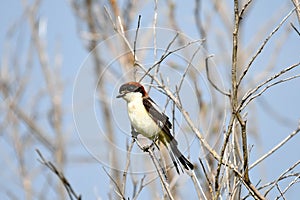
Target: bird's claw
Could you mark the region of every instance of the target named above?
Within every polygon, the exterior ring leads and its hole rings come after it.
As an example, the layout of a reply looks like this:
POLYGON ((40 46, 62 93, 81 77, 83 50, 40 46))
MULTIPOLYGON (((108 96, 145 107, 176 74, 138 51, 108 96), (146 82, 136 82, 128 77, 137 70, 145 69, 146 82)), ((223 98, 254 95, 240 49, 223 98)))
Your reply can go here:
POLYGON ((141 149, 145 152, 149 152, 150 145, 148 145, 144 147, 141 149))
POLYGON ((149 145, 143 147, 142 150, 145 152, 149 152, 149 149, 153 149, 154 151, 155 145, 154 141, 153 143, 152 143, 149 145))

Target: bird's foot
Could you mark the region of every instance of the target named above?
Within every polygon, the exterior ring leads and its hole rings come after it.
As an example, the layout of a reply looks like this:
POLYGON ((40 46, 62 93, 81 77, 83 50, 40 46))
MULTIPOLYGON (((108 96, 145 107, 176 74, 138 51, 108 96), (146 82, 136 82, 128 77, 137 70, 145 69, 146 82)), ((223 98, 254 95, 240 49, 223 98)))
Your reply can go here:
POLYGON ((152 149, 153 152, 154 149, 156 144, 154 142, 149 145, 143 147, 142 150, 145 152, 149 152, 149 149, 152 149))
POLYGON ((145 152, 149 152, 150 145, 146 145, 148 146, 145 146, 141 149, 145 152))

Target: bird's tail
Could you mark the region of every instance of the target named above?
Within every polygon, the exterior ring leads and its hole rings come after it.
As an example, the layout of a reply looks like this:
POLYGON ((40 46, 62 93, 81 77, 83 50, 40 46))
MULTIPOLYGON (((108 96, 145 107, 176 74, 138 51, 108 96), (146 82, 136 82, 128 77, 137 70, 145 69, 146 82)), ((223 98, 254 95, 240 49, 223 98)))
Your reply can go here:
POLYGON ((193 165, 179 150, 177 146, 177 141, 174 139, 169 142, 170 147, 169 152, 169 153, 175 167, 178 174, 180 173, 179 171, 178 162, 187 170, 193 170, 194 166, 193 165))

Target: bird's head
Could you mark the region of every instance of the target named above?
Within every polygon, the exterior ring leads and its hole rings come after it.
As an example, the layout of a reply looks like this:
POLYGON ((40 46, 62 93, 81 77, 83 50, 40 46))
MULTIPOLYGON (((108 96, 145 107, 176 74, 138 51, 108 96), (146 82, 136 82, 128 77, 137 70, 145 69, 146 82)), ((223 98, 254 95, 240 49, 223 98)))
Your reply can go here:
POLYGON ((120 87, 119 92, 120 93, 117 97, 117 98, 121 98, 121 97, 128 102, 129 102, 135 99, 136 98, 140 98, 144 97, 148 95, 144 88, 140 83, 136 82, 129 82, 124 84, 120 87))

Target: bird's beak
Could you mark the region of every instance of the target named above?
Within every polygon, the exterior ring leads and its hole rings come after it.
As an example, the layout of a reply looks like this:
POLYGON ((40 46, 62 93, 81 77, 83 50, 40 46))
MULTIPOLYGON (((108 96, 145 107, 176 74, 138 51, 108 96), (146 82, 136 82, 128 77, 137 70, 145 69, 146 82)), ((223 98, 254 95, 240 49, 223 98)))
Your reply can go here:
POLYGON ((116 98, 120 98, 124 97, 126 93, 122 93, 124 94, 121 94, 117 96, 116 97, 116 98))

